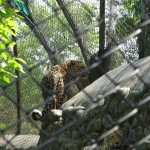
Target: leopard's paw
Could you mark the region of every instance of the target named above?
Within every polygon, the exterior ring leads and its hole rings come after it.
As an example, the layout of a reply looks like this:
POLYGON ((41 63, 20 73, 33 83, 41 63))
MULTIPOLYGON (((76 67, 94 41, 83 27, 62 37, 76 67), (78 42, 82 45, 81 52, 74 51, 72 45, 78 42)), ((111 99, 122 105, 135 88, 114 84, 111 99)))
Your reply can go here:
POLYGON ((42 117, 42 112, 36 109, 35 109, 31 112, 31 116, 33 120, 37 121, 41 119, 42 117))

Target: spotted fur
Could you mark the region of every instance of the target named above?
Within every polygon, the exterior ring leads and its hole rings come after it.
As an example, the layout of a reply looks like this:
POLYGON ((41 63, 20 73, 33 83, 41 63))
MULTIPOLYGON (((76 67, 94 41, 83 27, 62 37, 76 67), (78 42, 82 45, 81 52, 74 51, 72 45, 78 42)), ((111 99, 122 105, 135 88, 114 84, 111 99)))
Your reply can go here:
MULTIPOLYGON (((73 78, 81 75, 79 74, 84 68, 85 70, 86 66, 82 61, 72 60, 71 61, 61 64, 53 66, 51 69, 52 70, 48 70, 43 77, 41 82, 42 88, 42 95, 45 101, 49 100, 49 102, 46 102, 45 106, 42 112, 41 113, 37 110, 32 111, 31 115, 34 120, 39 120, 43 117, 48 113, 49 113, 51 109, 56 109, 60 107, 62 105, 64 97, 66 93, 67 88, 64 88, 64 85, 70 81, 73 78), (52 96, 52 98, 50 101, 50 97, 52 96)), ((88 74, 86 73, 81 76, 85 76, 88 74)))

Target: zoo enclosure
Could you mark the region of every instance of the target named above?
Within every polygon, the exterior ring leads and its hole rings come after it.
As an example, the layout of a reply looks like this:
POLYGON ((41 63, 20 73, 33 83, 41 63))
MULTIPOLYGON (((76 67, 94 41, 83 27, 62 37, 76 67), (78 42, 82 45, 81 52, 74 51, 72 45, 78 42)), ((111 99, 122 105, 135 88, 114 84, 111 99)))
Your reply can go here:
MULTIPOLYGON (((29 66, 25 68, 26 74, 20 76, 20 88, 21 110, 19 106, 15 105, 17 96, 15 81, 10 84, 10 86, 6 87, 7 91, 2 90, 1 100, 3 105, 1 106, 2 110, 0 118, 2 118, 1 126, 2 130, 5 129, 5 133, 9 134, 11 133, 34 134, 38 134, 38 129, 26 120, 26 115, 39 103, 43 101, 40 93, 41 89, 37 84, 41 79, 45 71, 55 64, 62 63, 72 59, 76 59, 83 60, 88 63, 91 56, 99 51, 99 38, 100 34, 99 30, 99 26, 105 18, 106 27, 105 30, 105 40, 104 49, 108 46, 111 48, 116 46, 123 42, 124 42, 123 48, 111 56, 110 69, 112 69, 123 64, 125 64, 129 61, 132 62, 138 59, 139 49, 145 50, 144 56, 149 55, 149 39, 148 35, 149 31, 149 22, 148 22, 142 26, 142 33, 138 38, 128 37, 133 31, 137 35, 136 29, 140 26, 137 25, 141 22, 141 17, 143 22, 149 18, 149 8, 148 1, 143 1, 143 3, 139 5, 135 0, 126 4, 126 9, 122 6, 126 3, 115 2, 112 0, 106 2, 105 17, 99 18, 100 2, 98 1, 93 2, 73 1, 65 1, 66 5, 61 1, 28 1, 28 5, 29 14, 25 14, 24 9, 21 8, 23 12, 21 12, 24 16, 25 24, 21 21, 19 22, 21 29, 17 34, 17 39, 18 55, 26 61, 29 66), (18 116, 25 121, 22 122, 16 121, 17 115, 16 106, 20 109, 18 116), (137 15, 133 19, 130 13, 136 11, 137 15), (128 8, 131 3, 136 7, 133 9, 128 8), (15 121, 18 125, 12 125, 15 121), (146 7, 145 15, 144 13, 144 7, 146 7), (7 128, 10 124, 11 128, 7 128), (80 10, 77 12, 77 8, 80 10)), ((143 57, 143 51, 140 50, 140 58, 143 57)), ((14 6, 15 3, 12 1, 14 6)))

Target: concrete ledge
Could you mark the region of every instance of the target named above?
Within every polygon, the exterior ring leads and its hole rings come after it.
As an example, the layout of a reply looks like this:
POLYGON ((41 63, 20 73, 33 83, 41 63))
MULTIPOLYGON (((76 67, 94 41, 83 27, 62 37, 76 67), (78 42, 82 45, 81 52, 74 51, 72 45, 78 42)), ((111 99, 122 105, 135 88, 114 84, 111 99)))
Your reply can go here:
POLYGON ((15 150, 17 149, 21 150, 26 149, 31 150, 36 148, 39 138, 39 136, 37 135, 17 135, 19 136, 13 135, 6 135, 4 136, 0 135, 0 150, 11 149, 15 149, 15 150))

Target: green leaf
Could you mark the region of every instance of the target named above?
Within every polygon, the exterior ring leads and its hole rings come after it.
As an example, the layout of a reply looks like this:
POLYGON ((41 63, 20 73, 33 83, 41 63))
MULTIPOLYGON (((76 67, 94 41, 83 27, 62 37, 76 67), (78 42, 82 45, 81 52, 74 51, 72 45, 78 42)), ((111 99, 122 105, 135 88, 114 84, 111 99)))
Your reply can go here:
POLYGON ((0 84, 3 85, 7 85, 9 84, 2 79, 0 79, 0 84))
POLYGON ((6 59, 7 61, 7 55, 9 54, 5 51, 6 52, 2 52, 1 54, 5 61, 6 59))
POLYGON ((125 9, 130 9, 131 7, 131 2, 129 1, 124 4, 125 9))
POLYGON ((11 47, 12 47, 17 43, 13 41, 8 44, 10 48, 11 47))
POLYGON ((25 64, 27 63, 21 58, 15 58, 15 60, 19 61, 25 64))
POLYGON ((6 128, 6 124, 2 123, 0 125, 0 129, 2 129, 2 130, 6 128))
POLYGON ((7 26, 8 26, 13 29, 15 30, 19 28, 18 27, 15 22, 11 19, 8 19, 7 22, 7 26))
POLYGON ((0 84, 5 85, 9 84, 10 83, 10 79, 8 77, 7 78, 3 72, 0 72, 0 84))
POLYGON ((6 67, 4 68, 9 68, 15 70, 19 70, 19 64, 14 60, 9 60, 6 67))
POLYGON ((4 75, 3 78, 3 79, 6 83, 10 83, 10 79, 4 75))
POLYGON ((0 34, 4 42, 7 43, 10 41, 9 37, 5 31, 0 30, 0 34))
POLYGON ((17 76, 13 74, 9 71, 5 71, 7 70, 1 68, 0 71, 0 75, 4 74, 2 75, 7 74, 8 74, 14 77, 18 77, 17 76))
POLYGON ((5 43, 1 42, 3 43, 0 43, 0 49, 5 49, 5 43))
POLYGON ((7 66, 4 68, 9 68, 14 69, 20 71, 24 73, 23 68, 17 61, 13 59, 14 60, 9 60, 7 66))
POLYGON ((15 70, 21 71, 19 72, 25 73, 22 66, 19 64, 19 66, 18 64, 19 68, 15 70))
POLYGON ((12 30, 8 28, 5 28, 4 30, 14 36, 16 36, 12 30))

